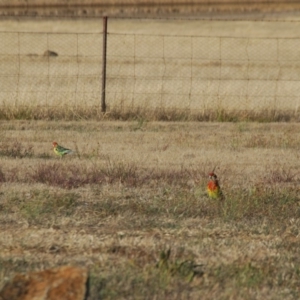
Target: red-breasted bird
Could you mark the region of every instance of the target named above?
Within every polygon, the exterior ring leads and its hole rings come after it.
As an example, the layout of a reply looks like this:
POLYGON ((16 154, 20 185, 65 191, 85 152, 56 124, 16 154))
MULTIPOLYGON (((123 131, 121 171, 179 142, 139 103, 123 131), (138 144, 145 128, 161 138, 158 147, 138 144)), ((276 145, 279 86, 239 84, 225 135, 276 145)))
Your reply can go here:
POLYGON ((215 199, 224 200, 224 196, 221 190, 216 174, 214 172, 210 172, 212 173, 209 173, 209 181, 207 185, 207 192, 209 197, 213 199, 215 199))
POLYGON ((53 149, 54 153, 62 158, 64 155, 68 154, 73 153, 73 151, 62 146, 58 145, 58 143, 57 142, 53 142, 53 149))

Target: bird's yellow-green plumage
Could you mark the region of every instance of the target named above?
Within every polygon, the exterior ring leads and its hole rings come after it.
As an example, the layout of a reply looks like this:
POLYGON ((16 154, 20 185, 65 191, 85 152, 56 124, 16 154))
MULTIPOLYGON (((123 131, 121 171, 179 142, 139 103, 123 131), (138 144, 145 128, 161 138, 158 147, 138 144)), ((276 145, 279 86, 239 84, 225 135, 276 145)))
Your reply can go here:
POLYGON ((55 154, 61 157, 65 156, 64 155, 72 153, 73 151, 69 149, 59 145, 57 144, 59 143, 53 142, 53 150, 55 154))

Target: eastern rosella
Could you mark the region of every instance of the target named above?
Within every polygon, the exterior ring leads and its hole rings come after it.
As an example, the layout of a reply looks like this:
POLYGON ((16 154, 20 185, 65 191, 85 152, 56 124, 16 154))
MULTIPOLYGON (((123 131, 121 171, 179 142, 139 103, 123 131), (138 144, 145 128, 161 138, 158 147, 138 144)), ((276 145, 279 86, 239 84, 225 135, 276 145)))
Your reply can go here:
POLYGON ((221 190, 217 177, 215 173, 211 172, 210 174, 209 172, 209 181, 207 185, 207 192, 209 197, 213 199, 215 199, 224 200, 224 196, 221 190))
POLYGON ((62 157, 67 154, 69 154, 73 152, 72 150, 66 148, 59 145, 58 144, 57 142, 53 142, 53 150, 55 154, 61 157, 62 157))

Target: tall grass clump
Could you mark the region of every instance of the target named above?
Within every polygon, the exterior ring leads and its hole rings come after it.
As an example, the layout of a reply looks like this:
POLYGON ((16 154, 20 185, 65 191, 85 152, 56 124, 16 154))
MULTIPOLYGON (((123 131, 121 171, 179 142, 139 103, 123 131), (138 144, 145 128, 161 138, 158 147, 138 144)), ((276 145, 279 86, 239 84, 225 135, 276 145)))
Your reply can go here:
POLYGON ((187 183, 191 177, 195 176, 196 170, 181 169, 176 171, 171 170, 169 171, 163 170, 138 168, 135 164, 131 163, 115 162, 113 163, 108 159, 104 165, 100 165, 88 166, 84 164, 76 164, 72 163, 64 164, 60 162, 42 162, 33 168, 29 169, 26 177, 29 181, 42 183, 53 186, 59 186, 65 188, 76 188, 88 184, 98 184, 98 185, 119 183, 130 187, 147 186, 152 186, 156 185, 160 182, 170 185, 178 185, 188 187, 187 183))
POLYGON ((28 145, 24 146, 23 144, 18 141, 16 141, 12 143, 4 142, 3 141, 0 145, 0 156, 4 156, 14 158, 18 158, 33 157, 34 155, 33 147, 32 145, 28 145))
POLYGON ((125 249, 121 247, 114 252, 116 256, 124 256, 128 258, 132 257, 132 259, 126 261, 116 267, 107 267, 105 268, 94 265, 91 269, 90 275, 90 299, 108 299, 124 297, 131 298, 132 294, 136 298, 148 298, 149 293, 163 299, 181 299, 186 297, 193 289, 193 279, 200 280, 204 274, 202 266, 197 264, 192 257, 185 260, 179 258, 171 254, 171 249, 160 251, 157 261, 154 257, 158 254, 152 252, 149 258, 144 249, 125 249), (139 262, 139 256, 141 261, 139 262))
POLYGON ((142 119, 146 121, 183 121, 238 122, 250 121, 265 122, 279 122, 300 121, 300 113, 293 111, 273 110, 267 109, 259 111, 253 110, 227 110, 221 107, 215 110, 209 109, 198 110, 171 108, 159 107, 155 108, 135 107, 131 108, 113 107, 109 108, 109 104, 107 111, 103 113, 100 106, 79 106, 74 107, 66 105, 58 106, 4 106, 0 107, 0 120, 62 120, 66 121, 87 120, 112 120, 133 121, 142 119))

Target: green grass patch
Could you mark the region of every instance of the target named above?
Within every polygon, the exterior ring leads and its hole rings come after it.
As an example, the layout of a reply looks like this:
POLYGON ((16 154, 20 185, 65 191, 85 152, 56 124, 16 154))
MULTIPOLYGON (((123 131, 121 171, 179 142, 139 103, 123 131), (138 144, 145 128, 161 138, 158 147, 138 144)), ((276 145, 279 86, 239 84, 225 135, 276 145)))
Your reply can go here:
POLYGON ((55 192, 51 192, 47 190, 31 190, 26 193, 14 192, 7 197, 9 197, 7 202, 6 211, 11 210, 17 210, 22 218, 26 219, 29 224, 47 224, 49 220, 53 220, 53 218, 58 218, 64 216, 71 216, 75 210, 78 205, 78 201, 80 197, 78 194, 72 192, 64 193, 55 192))

